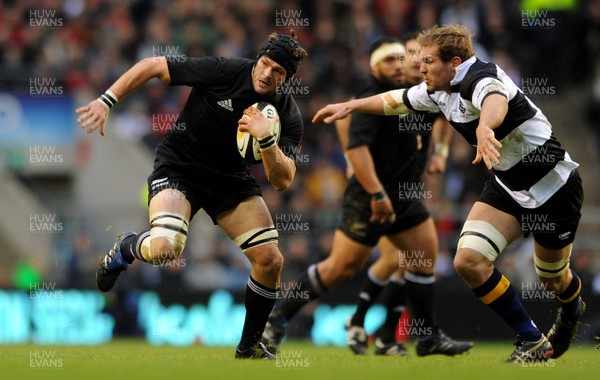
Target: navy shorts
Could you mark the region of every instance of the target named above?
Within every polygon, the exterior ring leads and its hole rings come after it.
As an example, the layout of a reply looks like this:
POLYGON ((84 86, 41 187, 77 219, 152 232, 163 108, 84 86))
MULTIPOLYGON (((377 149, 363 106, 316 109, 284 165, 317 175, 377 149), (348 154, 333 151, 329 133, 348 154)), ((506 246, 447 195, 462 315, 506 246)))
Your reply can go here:
POLYGON ((576 169, 571 174, 566 184, 561 187, 551 198, 538 208, 530 209, 524 208, 515 201, 493 178, 487 182, 478 200, 506 213, 513 215, 520 224, 525 238, 532 234, 536 242, 547 249, 560 249, 570 244, 574 241, 581 214, 581 209, 584 198, 581 179, 576 169))

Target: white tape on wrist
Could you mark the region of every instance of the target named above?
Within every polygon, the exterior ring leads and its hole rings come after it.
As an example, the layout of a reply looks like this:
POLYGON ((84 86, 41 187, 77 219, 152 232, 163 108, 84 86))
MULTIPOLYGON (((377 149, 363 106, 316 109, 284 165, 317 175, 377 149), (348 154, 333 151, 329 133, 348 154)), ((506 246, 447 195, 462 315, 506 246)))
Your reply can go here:
POLYGON ((436 143, 434 149, 434 153, 441 156, 446 159, 448 158, 449 152, 449 148, 448 144, 444 143, 436 143))
POLYGON ((276 146, 276 142, 275 135, 271 133, 262 138, 257 140, 258 141, 260 150, 262 151, 270 149, 275 146, 276 146))
POLYGON ((103 94, 98 98, 98 99, 102 105, 104 105, 107 110, 109 110, 118 102, 118 98, 112 91, 108 90, 103 94))

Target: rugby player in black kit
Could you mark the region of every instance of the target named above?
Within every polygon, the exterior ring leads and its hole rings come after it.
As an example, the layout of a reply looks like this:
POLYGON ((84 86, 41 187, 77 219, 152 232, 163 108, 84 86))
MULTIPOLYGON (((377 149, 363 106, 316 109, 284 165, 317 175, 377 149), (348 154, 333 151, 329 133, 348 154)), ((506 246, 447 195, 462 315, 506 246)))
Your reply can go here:
POLYGON ((112 249, 100 261, 96 276, 99 289, 106 292, 114 286, 118 277, 135 259, 149 263, 177 259, 184 249, 190 220, 202 208, 244 252, 252 266, 245 296, 246 316, 241 338, 235 353, 236 358, 274 358, 259 341, 267 319, 275 301, 283 262, 283 257, 277 246, 278 235, 268 209, 263 200, 259 186, 251 174, 249 165, 237 151, 236 136, 238 130, 248 132, 261 143, 262 163, 269 182, 278 192, 287 189, 292 183, 296 168, 293 160, 282 152, 292 152, 301 141, 303 125, 299 110, 292 96, 276 90, 289 78, 294 76, 299 64, 307 54, 299 44, 292 30, 291 35, 271 33, 256 59, 205 57, 154 57, 143 59, 122 75, 103 95, 77 110, 79 124, 89 132, 97 130, 104 136, 104 128, 111 106, 155 77, 168 84, 192 86, 192 90, 176 122, 177 128, 171 130, 157 148, 153 171, 148 179, 150 229, 137 234, 130 232, 120 235, 112 249), (272 103, 279 113, 281 128, 279 147, 275 142, 271 125, 264 115, 251 105, 261 101, 272 103))

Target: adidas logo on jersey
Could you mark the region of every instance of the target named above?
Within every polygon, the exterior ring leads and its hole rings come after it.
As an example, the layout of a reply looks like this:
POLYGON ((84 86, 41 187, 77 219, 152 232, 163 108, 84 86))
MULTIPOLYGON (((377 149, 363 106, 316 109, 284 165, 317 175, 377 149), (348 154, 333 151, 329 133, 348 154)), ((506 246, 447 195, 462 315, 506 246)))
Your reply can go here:
POLYGON ((222 107, 228 110, 229 111, 233 111, 232 102, 232 100, 230 99, 225 99, 227 100, 223 100, 217 101, 217 104, 222 107))

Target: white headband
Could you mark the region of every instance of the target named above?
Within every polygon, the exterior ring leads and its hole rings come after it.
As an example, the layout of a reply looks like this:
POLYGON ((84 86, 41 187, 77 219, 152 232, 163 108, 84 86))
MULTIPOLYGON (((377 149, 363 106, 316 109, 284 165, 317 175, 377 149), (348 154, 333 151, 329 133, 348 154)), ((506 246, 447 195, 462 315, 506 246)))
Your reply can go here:
POLYGON ((386 57, 391 55, 398 54, 402 55, 405 54, 405 50, 404 45, 398 42, 394 42, 390 43, 385 43, 373 51, 373 52, 370 56, 370 67, 372 68, 382 60, 386 57))

